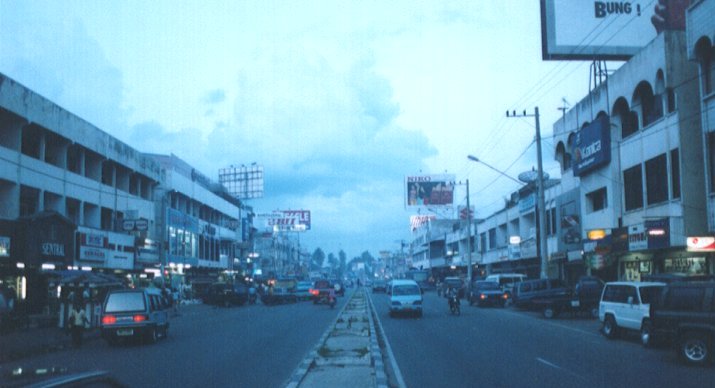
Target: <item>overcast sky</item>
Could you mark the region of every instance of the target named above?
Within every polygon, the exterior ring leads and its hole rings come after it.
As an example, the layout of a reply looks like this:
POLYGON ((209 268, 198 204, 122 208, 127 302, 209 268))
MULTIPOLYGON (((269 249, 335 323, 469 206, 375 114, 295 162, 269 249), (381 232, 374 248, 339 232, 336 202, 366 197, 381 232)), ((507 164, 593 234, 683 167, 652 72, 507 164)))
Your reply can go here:
MULTIPOLYGON (((24 1, 0 0, 0 71, 142 152, 175 154, 216 181, 219 168, 256 162, 265 166, 265 199, 248 201, 258 213, 279 209, 304 209, 312 211, 312 230, 301 235, 301 244, 311 251, 318 247, 329 253, 344 249, 350 259, 367 249, 376 256, 379 251, 399 249, 399 239, 410 240, 409 216, 416 213, 405 208, 405 175, 454 173, 459 181, 470 180, 471 202, 483 218, 502 207, 503 199, 519 186, 466 157, 471 154, 514 177, 536 165, 533 119, 506 119, 504 111, 540 108, 546 172, 559 178, 551 136, 553 123, 561 116, 562 97, 574 105, 589 91, 589 63, 542 61, 539 2, 531 0, 399 1, 237 1, 24 1)), ((464 186, 457 186, 455 205, 465 203, 464 186)), ((440 217, 452 217, 451 211, 438 211, 440 217)))

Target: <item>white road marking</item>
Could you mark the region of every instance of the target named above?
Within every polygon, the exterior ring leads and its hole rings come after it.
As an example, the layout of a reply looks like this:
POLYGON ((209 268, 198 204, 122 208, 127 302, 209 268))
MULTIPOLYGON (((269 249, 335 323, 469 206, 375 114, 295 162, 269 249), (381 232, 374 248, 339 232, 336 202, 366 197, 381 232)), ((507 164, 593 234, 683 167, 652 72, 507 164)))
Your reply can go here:
POLYGON ((573 376, 578 378, 585 379, 585 377, 566 369, 548 361, 544 359, 537 357, 536 360, 546 365, 559 370, 567 373, 573 376))

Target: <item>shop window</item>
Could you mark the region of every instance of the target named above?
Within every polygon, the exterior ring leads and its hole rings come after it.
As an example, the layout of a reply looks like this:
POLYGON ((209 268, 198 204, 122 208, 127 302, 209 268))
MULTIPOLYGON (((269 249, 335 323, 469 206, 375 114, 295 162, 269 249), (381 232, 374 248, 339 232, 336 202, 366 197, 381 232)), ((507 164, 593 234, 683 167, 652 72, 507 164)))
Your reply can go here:
POLYGON ((486 252, 487 243, 486 240, 486 233, 480 233, 480 252, 482 253, 486 252))
POLYGON ((488 231, 489 235, 489 249, 492 249, 496 248, 496 241, 497 243, 496 236, 496 230, 497 229, 493 228, 488 231))
POLYGON ((671 151, 671 176, 672 198, 674 199, 682 197, 681 196, 680 169, 679 151, 677 148, 671 151))
POLYGON ((624 190, 625 210, 627 211, 642 208, 643 204, 642 177, 642 169, 640 164, 623 171, 624 190))
POLYGON ((586 195, 588 211, 593 212, 605 209, 607 208, 607 188, 603 187, 587 194, 586 195))
POLYGON ((667 111, 668 113, 672 113, 676 111, 677 105, 676 107, 675 93, 673 89, 672 88, 668 88, 667 90, 666 88, 667 102, 667 111))
POLYGON ((552 208, 547 210, 546 215, 546 219, 547 235, 551 236, 556 234, 556 208, 552 208))
POLYGON ((660 203, 668 200, 668 175, 666 154, 662 154, 645 162, 646 172, 646 181, 647 203, 648 205, 660 203))

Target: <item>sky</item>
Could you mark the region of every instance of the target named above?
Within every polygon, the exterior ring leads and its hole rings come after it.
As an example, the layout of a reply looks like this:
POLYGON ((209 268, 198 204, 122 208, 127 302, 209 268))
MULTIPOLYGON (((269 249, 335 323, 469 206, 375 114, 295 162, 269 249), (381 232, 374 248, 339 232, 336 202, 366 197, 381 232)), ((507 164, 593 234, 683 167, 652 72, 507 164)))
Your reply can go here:
MULTIPOLYGON (((311 210, 312 229, 301 235, 301 245, 309 251, 319 247, 328 254, 344 250, 350 259, 366 251, 399 250, 401 240, 410 241, 409 217, 418 211, 405 207, 405 176, 448 173, 456 176, 455 206, 466 204, 465 181, 470 181, 470 200, 477 217, 486 217, 503 207, 503 199, 520 186, 467 156, 472 155, 513 177, 536 166, 534 118, 505 118, 506 110, 531 113, 539 106, 545 170, 552 178, 559 178, 551 133, 565 100, 574 105, 588 93, 590 63, 579 61, 542 61, 539 1, 528 0, 400 1, 223 0, 179 1, 0 1, 0 71, 76 115, 142 152, 174 154, 217 182, 219 168, 256 162, 265 167, 265 198, 246 201, 258 213, 291 209, 311 210)), ((420 209, 420 214, 436 214, 441 218, 453 218, 454 212, 448 209, 420 209)))

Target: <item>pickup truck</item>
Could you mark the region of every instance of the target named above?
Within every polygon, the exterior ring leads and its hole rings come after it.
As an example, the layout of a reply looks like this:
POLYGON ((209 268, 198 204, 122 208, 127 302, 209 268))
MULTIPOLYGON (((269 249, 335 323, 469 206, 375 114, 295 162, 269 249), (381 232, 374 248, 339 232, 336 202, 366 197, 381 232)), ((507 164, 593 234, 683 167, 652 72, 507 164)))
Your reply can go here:
POLYGON ((660 300, 650 305, 650 334, 653 340, 668 340, 674 345, 680 358, 687 363, 694 365, 703 365, 712 360, 715 349, 715 281, 705 282, 678 282, 667 285, 662 292, 660 300))
POLYGON ((578 282, 573 288, 569 288, 560 293, 540 297, 536 297, 531 300, 531 306, 536 309, 540 310, 545 318, 550 319, 557 317, 561 312, 570 312, 575 315, 586 311, 593 319, 598 317, 600 299, 604 284, 601 280, 595 277, 585 276, 580 278, 578 282))

